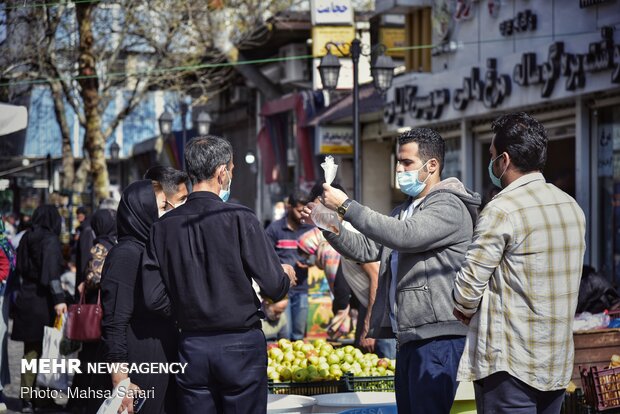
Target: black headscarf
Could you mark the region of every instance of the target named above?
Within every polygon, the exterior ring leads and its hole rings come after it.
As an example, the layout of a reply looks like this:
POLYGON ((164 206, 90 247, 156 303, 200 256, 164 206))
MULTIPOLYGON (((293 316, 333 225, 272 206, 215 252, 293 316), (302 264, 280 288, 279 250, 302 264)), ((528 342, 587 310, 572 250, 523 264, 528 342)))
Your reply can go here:
POLYGON ((45 229, 59 236, 61 231, 62 218, 58 212, 57 208, 51 205, 42 205, 37 208, 34 213, 32 219, 34 229, 41 228, 45 229))
POLYGON ((60 235, 62 218, 58 212, 57 208, 51 205, 42 205, 37 208, 32 216, 33 228, 24 235, 19 247, 17 257, 17 269, 21 276, 30 280, 37 280, 44 286, 48 286, 51 280, 58 279, 62 270, 62 255, 60 242, 58 236, 60 235))
POLYGON ((108 249, 113 245, 116 244, 117 238, 117 234, 116 211, 109 209, 98 209, 91 218, 91 225, 96 237, 93 244, 101 243, 105 244, 108 249))
POLYGON ((158 211, 156 198, 151 180, 140 180, 129 185, 123 192, 117 214, 117 223, 119 239, 128 238, 133 238, 144 246, 148 240, 151 226, 158 219, 158 211))

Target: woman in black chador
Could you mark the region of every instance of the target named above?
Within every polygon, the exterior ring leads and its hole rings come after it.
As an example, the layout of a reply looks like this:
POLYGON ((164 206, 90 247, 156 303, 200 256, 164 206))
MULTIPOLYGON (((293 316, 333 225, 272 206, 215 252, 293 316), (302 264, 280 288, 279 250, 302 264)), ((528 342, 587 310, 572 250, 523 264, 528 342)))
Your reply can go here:
MULTIPOLYGON (((50 205, 43 205, 36 209, 33 216, 33 227, 23 237, 18 248, 16 270, 20 283, 12 312, 14 320, 11 339, 24 342, 24 359, 28 360, 41 358, 42 344, 44 332, 44 326, 52 326, 56 315, 66 312, 65 298, 60 282, 60 276, 63 271, 63 258, 59 237, 61 230, 61 217, 55 207, 50 205)), ((34 386, 36 374, 29 372, 21 373, 21 386, 29 389, 34 386)), ((23 408, 21 412, 33 412, 33 402, 27 393, 22 399, 23 408)), ((36 401, 37 405, 52 405, 50 400, 36 401)))
MULTIPOLYGON (((117 213, 118 233, 118 243, 109 253, 104 265, 101 283, 103 314, 102 330, 103 356, 106 362, 124 362, 128 363, 155 362, 174 362, 177 358, 177 331, 173 323, 145 309, 141 284, 141 268, 142 256, 149 237, 150 227, 158 217, 158 209, 153 182, 148 179, 131 183, 123 193, 117 213)), ((174 375, 160 374, 130 374, 131 383, 146 391, 151 390, 140 412, 149 414, 176 413, 176 386, 174 375)), ((128 376, 124 373, 111 374, 114 386, 128 376)), ((131 402, 126 398, 122 405, 126 405, 131 402)))

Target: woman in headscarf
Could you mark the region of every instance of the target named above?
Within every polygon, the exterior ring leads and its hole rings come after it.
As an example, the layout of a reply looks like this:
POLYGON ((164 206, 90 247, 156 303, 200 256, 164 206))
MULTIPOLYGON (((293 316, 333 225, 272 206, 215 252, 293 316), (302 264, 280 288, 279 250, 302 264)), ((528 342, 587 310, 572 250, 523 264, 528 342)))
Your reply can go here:
MULTIPOLYGON (((85 270, 85 279, 78 287, 79 295, 85 295, 85 303, 96 304, 100 299, 100 284, 102 269, 110 251, 117 243, 117 232, 116 211, 109 209, 98 209, 91 218, 90 225, 95 236, 90 252, 90 258, 85 270)), ((82 342, 82 348, 78 355, 82 367, 89 363, 98 362, 99 356, 100 341, 82 342)), ((90 413, 89 404, 95 405, 101 401, 97 399, 73 398, 69 401, 68 406, 74 414, 90 413)), ((82 373, 75 373, 72 386, 79 389, 86 389, 89 385, 97 383, 93 374, 82 371, 82 373)))
MULTIPOLYGON (((158 219, 158 200, 165 197, 159 183, 149 180, 133 182, 123 193, 118 210, 118 234, 119 242, 110 252, 104 265, 101 283, 103 314, 102 328, 103 354, 105 362, 129 363, 156 362, 166 363, 175 361, 177 357, 177 330, 173 322, 165 319, 147 310, 144 304, 141 282, 141 268, 142 256, 149 237, 151 225, 158 219)), ((146 391, 153 389, 153 393, 146 399, 141 412, 151 414, 176 413, 176 386, 174 375, 160 374, 135 374, 130 375, 131 383, 146 391)), ((112 385, 116 385, 129 375, 115 372, 112 376, 112 385)), ((132 399, 124 398, 122 407, 130 408, 133 403, 132 399)))
MULTIPOLYGON (((59 237, 61 229, 61 217, 55 207, 50 205, 43 205, 36 209, 33 216, 33 228, 24 235, 17 252, 17 261, 16 270, 21 282, 15 304, 15 311, 13 328, 11 336, 13 340, 24 342, 24 359, 29 361, 41 357, 44 326, 52 326, 56 315, 62 315, 66 310, 65 298, 60 282, 60 276, 63 271, 63 258, 59 237)), ((36 373, 26 372, 21 375, 21 386, 30 389, 35 385, 36 373)), ((27 393, 22 399, 23 405, 22 412, 33 412, 33 405, 31 399, 27 393)))
POLYGON ((3 393, 4 386, 10 383, 10 379, 8 353, 8 345, 7 336, 8 328, 9 308, 11 292, 8 288, 9 286, 9 280, 13 281, 16 262, 16 253, 11 243, 4 232, 4 224, 0 219, 0 307, 1 311, 0 318, 0 412, 7 410, 3 393))
POLYGON ((91 222, 91 227, 95 235, 93 246, 90 251, 91 257, 86 270, 85 283, 87 290, 97 291, 100 283, 102 270, 107 254, 117 242, 117 232, 116 211, 109 209, 98 209, 92 217, 91 222))

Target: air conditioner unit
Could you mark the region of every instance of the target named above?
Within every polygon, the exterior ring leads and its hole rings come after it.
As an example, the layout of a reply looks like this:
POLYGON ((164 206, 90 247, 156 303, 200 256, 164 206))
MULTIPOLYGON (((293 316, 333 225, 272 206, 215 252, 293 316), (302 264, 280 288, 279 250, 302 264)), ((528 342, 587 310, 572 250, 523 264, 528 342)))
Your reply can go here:
POLYGON ((295 43, 286 45, 280 48, 279 52, 280 58, 289 58, 286 60, 281 61, 284 73, 280 83, 284 84, 287 83, 305 81, 309 81, 310 77, 308 60, 304 58, 298 59, 293 58, 297 56, 304 56, 308 54, 308 46, 304 43, 295 43))
POLYGON ((247 103, 249 98, 249 91, 247 87, 243 86, 232 86, 230 93, 230 104, 238 104, 247 103))

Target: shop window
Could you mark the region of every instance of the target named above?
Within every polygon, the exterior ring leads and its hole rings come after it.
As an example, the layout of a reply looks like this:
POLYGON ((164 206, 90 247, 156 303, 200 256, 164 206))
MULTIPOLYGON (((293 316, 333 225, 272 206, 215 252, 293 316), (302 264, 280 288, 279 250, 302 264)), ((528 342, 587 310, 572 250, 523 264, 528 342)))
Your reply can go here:
POLYGON ((605 108, 598 111, 598 129, 596 138, 598 142, 598 161, 599 207, 600 227, 599 232, 601 272, 616 283, 620 285, 620 105, 612 108, 605 108))

